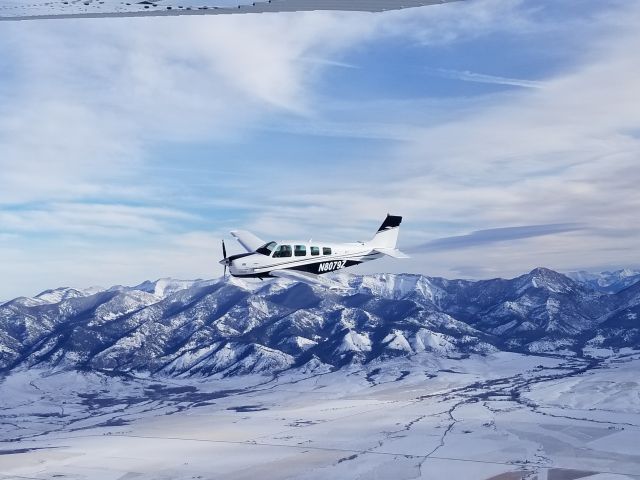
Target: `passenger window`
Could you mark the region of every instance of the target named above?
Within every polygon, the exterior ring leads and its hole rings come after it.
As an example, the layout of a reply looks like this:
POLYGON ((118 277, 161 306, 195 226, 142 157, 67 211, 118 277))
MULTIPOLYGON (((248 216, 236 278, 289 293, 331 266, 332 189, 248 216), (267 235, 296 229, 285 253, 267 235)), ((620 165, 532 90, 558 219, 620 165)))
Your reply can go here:
POLYGON ((295 245, 294 248, 294 255, 297 256, 306 256, 306 246, 304 245, 295 245))
POLYGON ((323 255, 331 255, 332 252, 330 247, 323 247, 323 255))
POLYGON ((320 254, 320 250, 319 247, 313 246, 310 247, 310 252, 312 256, 316 256, 320 254))
POLYGON ((291 257, 292 255, 292 249, 291 245, 280 245, 276 250, 273 255, 274 258, 287 257, 291 257))

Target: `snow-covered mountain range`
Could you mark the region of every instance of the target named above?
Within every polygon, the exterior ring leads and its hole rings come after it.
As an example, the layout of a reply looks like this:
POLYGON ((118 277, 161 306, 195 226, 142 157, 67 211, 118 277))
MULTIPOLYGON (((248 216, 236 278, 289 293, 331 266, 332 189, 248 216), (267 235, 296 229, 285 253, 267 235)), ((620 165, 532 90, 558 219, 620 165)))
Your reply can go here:
POLYGON ((632 285, 640 281, 640 271, 629 269, 622 269, 618 270, 595 273, 583 271, 571 272, 567 274, 569 277, 594 289, 606 293, 615 293, 627 288, 632 285))
POLYGON ((610 294, 593 287, 591 278, 572 279, 551 270, 540 268, 513 279, 496 279, 472 282, 405 274, 382 274, 363 276, 340 274, 333 278, 351 288, 347 294, 282 280, 252 283, 231 279, 184 281, 164 279, 131 287, 79 290, 64 288, 45 291, 35 297, 20 297, 0 305, 0 373, 36 366, 55 369, 95 370, 171 376, 259 373, 275 373, 294 367, 318 372, 353 364, 423 352, 452 357, 499 351, 577 355, 605 354, 607 349, 640 348, 640 282, 610 294))

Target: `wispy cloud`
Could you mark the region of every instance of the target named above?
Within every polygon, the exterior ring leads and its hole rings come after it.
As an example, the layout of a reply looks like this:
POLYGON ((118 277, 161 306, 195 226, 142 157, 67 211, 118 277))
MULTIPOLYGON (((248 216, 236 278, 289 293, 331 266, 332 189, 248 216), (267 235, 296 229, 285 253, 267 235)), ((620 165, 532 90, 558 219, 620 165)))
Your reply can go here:
POLYGON ((436 69, 434 70, 427 70, 428 73, 445 78, 456 80, 480 83, 514 86, 528 88, 543 88, 546 82, 490 75, 468 71, 462 71, 443 69, 436 69))
POLYGON ((92 236, 109 237, 130 237, 144 233, 159 233, 167 230, 170 223, 192 221, 197 218, 194 214, 170 208, 165 208, 111 204, 69 203, 55 203, 50 205, 34 208, 24 208, 0 210, 0 224, 3 230, 10 233, 65 234, 72 234, 77 237, 88 237, 92 236))
POLYGON ((344 62, 327 58, 309 57, 301 59, 301 60, 309 63, 321 66, 337 67, 342 68, 346 68, 351 69, 358 68, 358 66, 351 63, 344 62))
POLYGON ((572 232, 585 229, 587 226, 577 223, 565 223, 563 224, 531 225, 511 227, 506 227, 478 230, 465 235, 446 237, 433 240, 426 243, 408 248, 407 251, 418 252, 422 252, 476 247, 498 242, 512 241, 529 238, 572 232))

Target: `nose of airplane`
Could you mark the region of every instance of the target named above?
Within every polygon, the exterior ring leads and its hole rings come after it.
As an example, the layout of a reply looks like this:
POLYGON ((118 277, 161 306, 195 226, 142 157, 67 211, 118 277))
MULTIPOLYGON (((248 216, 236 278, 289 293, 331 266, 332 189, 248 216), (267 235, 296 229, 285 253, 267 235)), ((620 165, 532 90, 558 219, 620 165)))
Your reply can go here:
POLYGON ((243 254, 233 255, 222 259, 219 263, 226 266, 232 275, 243 275, 249 273, 253 270, 253 265, 249 259, 253 255, 250 253, 243 254))

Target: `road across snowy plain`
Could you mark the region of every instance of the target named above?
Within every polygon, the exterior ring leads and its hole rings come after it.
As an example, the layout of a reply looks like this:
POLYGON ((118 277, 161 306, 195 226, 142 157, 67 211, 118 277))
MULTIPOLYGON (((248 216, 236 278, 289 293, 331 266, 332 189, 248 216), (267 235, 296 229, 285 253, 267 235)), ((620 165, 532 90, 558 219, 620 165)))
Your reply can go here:
POLYGON ((631 353, 603 359, 584 359, 500 354, 447 360, 426 354, 329 372, 320 370, 289 372, 278 377, 247 376, 222 379, 187 379, 129 378, 92 373, 21 371, 6 377, 0 387, 0 478, 147 479, 341 478, 520 479, 640 479, 640 354, 631 353))

